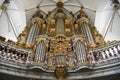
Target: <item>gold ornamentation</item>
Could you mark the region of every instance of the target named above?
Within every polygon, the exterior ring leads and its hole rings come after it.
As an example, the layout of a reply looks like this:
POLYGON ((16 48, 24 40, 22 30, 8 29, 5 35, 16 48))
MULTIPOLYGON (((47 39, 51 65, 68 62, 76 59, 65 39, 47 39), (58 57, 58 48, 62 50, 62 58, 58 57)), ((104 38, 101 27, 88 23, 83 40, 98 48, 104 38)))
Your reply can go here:
POLYGON ((83 17, 81 18, 76 21, 79 25, 80 26, 82 26, 84 23, 89 25, 90 23, 89 19, 85 18, 87 17, 83 17))
MULTIPOLYGON (((82 10, 80 10, 80 15, 79 13, 80 17, 86 17, 86 15, 84 11, 82 10)), ((80 7, 83 8, 85 7, 80 7)))
POLYGON ((63 7, 64 6, 63 2, 59 1, 60 2, 57 2, 56 6, 59 7, 63 7))
POLYGON ((82 37, 77 37, 79 38, 75 38, 75 40, 73 42, 73 46, 75 46, 78 41, 81 41, 84 45, 85 43, 85 39, 82 37))
POLYGON ((43 22, 44 23, 43 19, 39 18, 40 17, 36 17, 32 19, 32 24, 36 23, 42 26, 43 22))
POLYGON ((41 37, 37 39, 36 40, 36 45, 38 45, 42 40, 45 44, 47 48, 48 46, 48 40, 47 42, 46 38, 41 38, 41 37))
POLYGON ((72 16, 69 17, 69 18, 65 20, 65 25, 71 25, 69 26, 73 25, 73 23, 74 21, 72 16))
POLYGON ((60 18, 61 18, 65 19, 66 17, 66 16, 60 8, 60 12, 59 13, 59 9, 55 16, 55 19, 60 18))
POLYGON ((105 46, 106 41, 105 43, 103 36, 98 32, 96 27, 92 26, 91 25, 91 30, 95 41, 96 47, 94 48, 98 47, 105 46))
POLYGON ((67 74, 67 70, 66 67, 56 67, 55 71, 55 75, 58 80, 64 80, 67 74))
POLYGON ((4 13, 6 11, 6 7, 3 5, 2 4, 1 9, 4 13))

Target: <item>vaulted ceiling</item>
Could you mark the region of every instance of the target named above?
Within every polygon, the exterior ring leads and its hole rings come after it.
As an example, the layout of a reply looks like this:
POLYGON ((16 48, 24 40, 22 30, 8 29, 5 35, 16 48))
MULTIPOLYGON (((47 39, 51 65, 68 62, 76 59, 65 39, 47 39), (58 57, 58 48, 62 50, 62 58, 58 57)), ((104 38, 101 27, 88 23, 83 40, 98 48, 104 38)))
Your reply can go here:
POLYGON ((95 14, 94 14, 96 11, 99 5, 99 4, 102 0, 98 2, 98 0, 21 0, 21 2, 24 6, 27 15, 27 17, 28 21, 30 17, 29 16, 33 14, 34 14, 34 13, 37 9, 39 5, 39 9, 46 14, 49 12, 47 11, 51 11, 55 9, 56 8, 57 8, 56 4, 61 1, 63 4, 63 6, 66 10, 71 11, 75 14, 76 13, 81 9, 82 6, 86 11, 89 11, 91 15, 90 16, 93 20, 94 22, 94 18, 95 14))
MULTIPOLYGON (((50 11, 54 10, 57 6, 56 6, 59 1, 61 1, 63 4, 63 8, 67 10, 68 11, 72 11, 75 15, 81 8, 81 6, 86 13, 90 19, 94 26, 95 25, 98 29, 103 35, 103 37, 105 33, 107 33, 106 38, 106 40, 111 40, 111 38, 109 36, 113 36, 112 39, 113 38, 112 40, 116 39, 120 41, 119 34, 115 34, 120 32, 119 28, 118 30, 120 23, 119 25, 120 15, 120 9, 118 9, 118 11, 115 15, 111 22, 112 22, 112 24, 108 24, 110 23, 110 19, 113 14, 115 10, 113 8, 112 0, 10 0, 10 4, 5 4, 4 6, 6 7, 6 11, 3 11, 2 8, 0 10, 0 36, 2 36, 7 37, 7 38, 15 41, 17 40, 14 33, 13 32, 13 28, 15 31, 17 36, 21 33, 24 28, 31 19, 34 14, 38 9, 44 14, 47 14, 49 10, 50 11), (11 23, 14 26, 12 27, 11 28, 11 23), (8 14, 7 16, 5 12, 9 13, 8 14), (113 26, 109 28, 109 25, 113 26), (7 19, 10 18, 9 20, 7 19), (12 21, 9 21, 10 20, 12 21)), ((0 8, 2 5, 5 0, 0 0, 0 8)), ((119 1, 120 3, 120 0, 118 0, 119 1)))

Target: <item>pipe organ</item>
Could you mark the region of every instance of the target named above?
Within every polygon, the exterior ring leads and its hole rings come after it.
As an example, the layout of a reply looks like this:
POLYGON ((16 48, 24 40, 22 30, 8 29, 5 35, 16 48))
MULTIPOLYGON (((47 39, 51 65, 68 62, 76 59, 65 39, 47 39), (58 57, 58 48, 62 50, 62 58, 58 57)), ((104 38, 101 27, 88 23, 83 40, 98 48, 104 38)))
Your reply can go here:
MULTIPOLYGON (((119 66, 120 62, 120 40, 119 42, 113 41, 107 43, 105 42, 103 37, 91 23, 90 20, 82 9, 85 7, 81 6, 81 8, 80 12, 73 14, 74 13, 67 11, 64 7, 63 9, 64 4, 59 0, 60 1, 56 4, 57 8, 55 8, 52 12, 48 12, 48 15, 44 14, 44 12, 40 13, 39 6, 36 7, 38 10, 31 20, 30 24, 29 25, 25 27, 24 31, 18 36, 18 41, 14 42, 10 40, 6 41, 3 39, 1 39, 0 44, 0 69, 4 69, 0 71, 3 77, 4 76, 3 74, 7 75, 11 75, 10 73, 15 76, 16 79, 18 75, 19 79, 28 79, 26 78, 33 80, 33 79, 38 80, 38 79, 43 80, 48 80, 48 78, 51 80, 55 80, 55 75, 57 80, 74 80, 83 79, 87 80, 92 78, 97 79, 96 77, 104 76, 108 76, 104 78, 106 79, 109 75, 114 74, 118 74, 118 72, 120 72, 119 66)), ((4 1, 8 1, 10 0, 6 0, 4 1)))
POLYGON ((26 42, 29 43, 35 44, 34 49, 34 61, 37 63, 42 63, 42 65, 47 66, 50 68, 61 67, 61 66, 64 67, 72 68, 80 64, 84 64, 84 63, 88 62, 87 56, 88 54, 88 49, 87 44, 94 43, 94 40, 90 29, 90 22, 87 18, 84 12, 82 11, 81 11, 79 16, 76 20, 74 16, 70 14, 70 17, 67 16, 62 9, 58 9, 58 10, 55 15, 52 16, 54 17, 50 17, 50 13, 49 16, 48 14, 46 19, 39 18, 39 16, 34 18, 33 17, 31 28, 29 32, 28 37, 26 42))

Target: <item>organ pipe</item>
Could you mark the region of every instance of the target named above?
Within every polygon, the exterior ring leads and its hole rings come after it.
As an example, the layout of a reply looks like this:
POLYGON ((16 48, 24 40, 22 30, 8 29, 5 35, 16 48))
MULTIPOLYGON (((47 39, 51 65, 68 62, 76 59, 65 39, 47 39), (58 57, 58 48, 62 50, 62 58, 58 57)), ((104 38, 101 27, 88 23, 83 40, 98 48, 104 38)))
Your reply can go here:
POLYGON ((45 61, 46 51, 46 47, 43 41, 41 41, 38 45, 36 49, 36 54, 35 61, 39 63, 43 63, 45 61))
POLYGON ((38 37, 39 33, 39 25, 36 23, 34 23, 31 28, 29 33, 28 36, 26 43, 34 43, 36 38, 37 35, 38 37))
POLYGON ((93 37, 90 29, 88 25, 89 24, 83 23, 81 27, 82 36, 83 34, 86 38, 88 45, 90 43, 94 43, 93 37))
POLYGON ((63 34, 64 32, 64 19, 62 18, 58 18, 57 21, 57 34, 63 34))
POLYGON ((84 63, 86 60, 86 52, 85 47, 83 43, 79 41, 77 41, 75 49, 77 57, 78 62, 80 63, 84 63))

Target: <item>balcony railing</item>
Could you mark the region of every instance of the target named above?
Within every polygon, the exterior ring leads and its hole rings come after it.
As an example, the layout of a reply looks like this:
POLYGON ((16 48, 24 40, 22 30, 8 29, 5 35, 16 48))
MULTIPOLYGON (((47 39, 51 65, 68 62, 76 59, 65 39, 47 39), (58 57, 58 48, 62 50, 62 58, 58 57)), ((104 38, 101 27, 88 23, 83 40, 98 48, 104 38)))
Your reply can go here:
POLYGON ((111 44, 111 45, 100 48, 93 50, 89 51, 88 57, 91 64, 92 63, 97 64, 108 63, 108 62, 120 59, 120 42, 116 42, 118 43, 111 44))
MULTIPOLYGON (((100 48, 94 49, 95 50, 90 50, 87 57, 91 65, 92 64, 100 64, 107 63, 112 61, 116 61, 120 59, 120 42, 116 42, 118 43, 111 44, 111 45, 100 48)), ((7 43, 0 42, 0 59, 8 61, 12 61, 13 62, 25 64, 27 63, 31 64, 33 61, 31 59, 31 55, 33 52, 28 50, 17 47, 11 45, 5 44, 7 43)), ((80 66, 78 65, 77 65, 75 66, 80 66)), ((39 63, 38 64, 39 66, 39 63)))
POLYGON ((24 49, 20 48, 10 45, 7 44, 0 41, 0 59, 14 62, 21 63, 30 63, 31 59, 30 61, 30 56, 32 52, 33 51, 31 51, 24 49))

